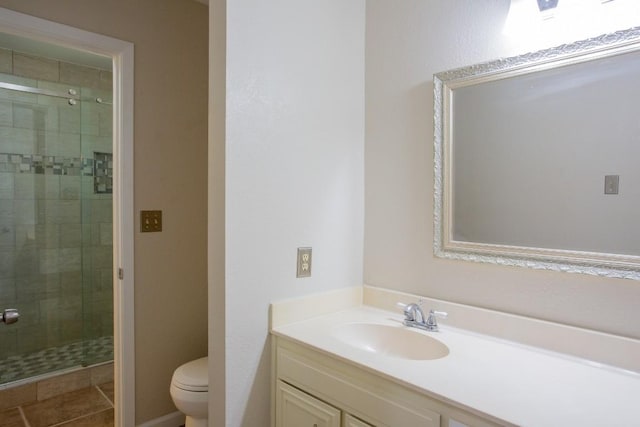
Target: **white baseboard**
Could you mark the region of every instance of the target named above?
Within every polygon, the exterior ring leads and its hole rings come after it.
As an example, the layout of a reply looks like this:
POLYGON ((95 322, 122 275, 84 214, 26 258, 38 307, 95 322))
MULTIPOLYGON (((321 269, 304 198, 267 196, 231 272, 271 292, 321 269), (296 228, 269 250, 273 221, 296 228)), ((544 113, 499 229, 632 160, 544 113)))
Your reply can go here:
POLYGON ((177 427, 181 426, 185 424, 185 415, 177 411, 138 425, 138 427, 177 427))

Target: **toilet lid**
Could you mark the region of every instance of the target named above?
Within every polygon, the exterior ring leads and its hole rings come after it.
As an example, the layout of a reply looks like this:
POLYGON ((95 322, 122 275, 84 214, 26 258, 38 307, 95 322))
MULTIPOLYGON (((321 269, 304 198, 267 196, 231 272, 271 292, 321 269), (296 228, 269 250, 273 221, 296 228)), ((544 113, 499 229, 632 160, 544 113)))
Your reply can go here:
POLYGON ((189 391, 197 391, 204 392, 208 391, 208 357, 204 357, 199 359, 186 363, 177 368, 173 374, 172 383, 178 388, 189 391))

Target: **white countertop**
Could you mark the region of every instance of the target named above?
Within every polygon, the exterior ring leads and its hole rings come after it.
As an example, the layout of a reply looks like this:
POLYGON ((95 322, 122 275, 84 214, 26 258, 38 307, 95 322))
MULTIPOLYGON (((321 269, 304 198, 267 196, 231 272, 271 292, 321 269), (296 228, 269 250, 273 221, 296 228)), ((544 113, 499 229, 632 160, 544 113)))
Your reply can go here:
POLYGON ((576 358, 500 340, 450 327, 441 321, 439 332, 428 332, 410 328, 417 333, 430 335, 448 346, 450 353, 446 357, 434 360, 410 360, 368 352, 340 341, 331 333, 345 323, 373 323, 405 328, 402 324, 403 315, 365 306, 361 306, 274 328, 273 333, 323 352, 462 408, 481 414, 486 414, 512 424, 524 426, 600 427, 621 426, 640 426, 640 374, 600 365, 576 358))

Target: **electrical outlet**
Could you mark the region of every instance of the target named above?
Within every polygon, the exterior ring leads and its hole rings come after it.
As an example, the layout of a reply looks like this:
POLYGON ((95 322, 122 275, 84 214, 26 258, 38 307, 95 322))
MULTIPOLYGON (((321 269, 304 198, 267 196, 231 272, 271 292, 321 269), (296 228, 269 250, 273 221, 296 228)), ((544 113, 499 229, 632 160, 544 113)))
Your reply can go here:
POLYGON ((614 195, 618 194, 619 190, 619 175, 608 175, 606 176, 605 177, 605 185, 604 194, 614 194, 614 195))
POLYGON ((312 247, 303 247, 297 249, 297 272, 296 277, 300 278, 303 277, 311 277, 312 257, 312 247))

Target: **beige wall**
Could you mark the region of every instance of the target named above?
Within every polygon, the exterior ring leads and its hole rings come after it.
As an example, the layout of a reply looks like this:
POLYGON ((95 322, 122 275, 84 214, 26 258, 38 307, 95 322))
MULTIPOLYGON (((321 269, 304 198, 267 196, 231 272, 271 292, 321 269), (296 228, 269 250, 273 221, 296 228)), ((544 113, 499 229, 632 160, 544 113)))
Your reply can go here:
POLYGON ((63 2, 52 2, 48 0, 0 0, 0 6, 20 12, 131 42, 135 45, 135 182, 134 186, 136 217, 140 209, 163 209, 163 233, 135 235, 135 258, 136 418, 138 423, 175 411, 169 395, 169 383, 173 371, 180 363, 207 354, 206 214, 207 138, 207 42, 208 12, 206 6, 196 2, 180 0, 70 0, 63 2))
MULTIPOLYGON (((368 284, 574 325, 636 338, 640 338, 640 284, 633 281, 448 260, 433 258, 433 74, 453 68, 526 52, 532 41, 511 39, 502 33, 510 2, 506 0, 479 1, 473 0, 439 1, 410 0, 399 2, 368 0, 366 30, 366 117, 364 281, 368 284)), ((549 38, 546 47, 569 41, 549 38)), ((590 30, 598 31, 595 20, 590 30)))

